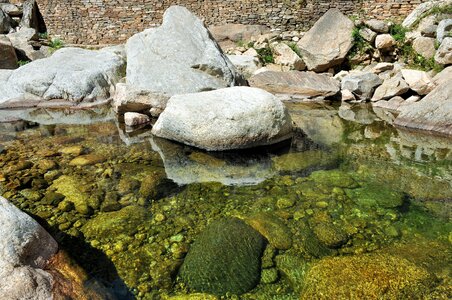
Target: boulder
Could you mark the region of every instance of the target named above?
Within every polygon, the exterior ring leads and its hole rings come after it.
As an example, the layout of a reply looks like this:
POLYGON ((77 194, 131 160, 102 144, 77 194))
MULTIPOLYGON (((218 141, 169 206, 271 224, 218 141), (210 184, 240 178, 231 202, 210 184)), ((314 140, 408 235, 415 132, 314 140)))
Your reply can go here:
POLYGON ((334 96, 340 91, 340 83, 335 79, 326 74, 317 74, 313 72, 301 72, 297 71, 283 72, 268 71, 257 74, 250 78, 249 83, 251 87, 257 87, 278 95, 287 95, 293 98, 297 98, 306 99, 320 97, 322 98, 334 96))
POLYGON ((436 51, 435 46, 435 40, 434 38, 426 37, 419 37, 414 40, 413 44, 413 48, 417 53, 422 55, 424 58, 429 59, 435 56, 436 51))
POLYGON ((411 89, 420 95, 425 95, 432 91, 435 86, 431 78, 426 72, 417 70, 406 69, 402 69, 401 71, 404 79, 411 89))
POLYGON ((409 86, 402 77, 402 73, 398 73, 397 75, 388 79, 384 80, 383 84, 376 89, 371 101, 376 101, 384 99, 389 99, 395 96, 401 95, 405 93, 409 90, 409 86))
POLYGON ((297 44, 308 69, 317 72, 325 71, 334 66, 341 64, 348 52, 353 46, 352 32, 354 28, 354 24, 351 20, 341 13, 339 9, 334 8, 327 11, 301 39, 297 44))
POLYGON ((389 31, 389 25, 383 21, 374 19, 372 19, 364 22, 365 25, 373 31, 377 32, 378 33, 388 33, 389 31))
POLYGON ((78 103, 82 101, 89 102, 96 100, 106 99, 110 97, 110 90, 119 80, 122 76, 122 71, 124 67, 124 61, 119 56, 103 52, 87 50, 76 48, 63 48, 54 53, 51 57, 35 61, 25 65, 20 68, 13 71, 8 78, 5 85, 0 85, 0 103, 12 99, 47 100, 54 99, 63 99, 74 103, 78 103))
POLYGON ((390 49, 396 45, 396 42, 394 38, 389 34, 379 34, 375 39, 375 47, 380 50, 386 50, 390 49))
POLYGON ((251 77, 260 67, 260 64, 258 58, 254 56, 242 55, 228 55, 228 57, 233 64, 244 77, 247 78, 251 77))
POLYGON ((16 50, 18 55, 18 59, 23 60, 31 61, 39 59, 46 57, 45 53, 37 50, 33 47, 32 42, 38 40, 38 35, 36 30, 32 28, 21 28, 13 33, 7 35, 16 50))
POLYGON ((359 32, 360 35, 363 39, 371 44, 374 42, 377 35, 377 33, 368 28, 364 27, 360 29, 359 32))
POLYGON ((1 8, 0 10, 0 34, 4 34, 9 33, 12 28, 13 21, 12 20, 1 8))
POLYGON ((400 114, 395 121, 395 125, 408 128, 419 129, 436 133, 448 135, 452 135, 452 85, 446 81, 438 86, 423 99, 405 108, 402 108, 400 114))
POLYGON ((0 10, 4 10, 2 11, 11 17, 21 17, 23 12, 22 11, 18 6, 13 4, 7 3, 1 3, 1 0, 0 3, 0 10))
POLYGON ((445 19, 441 21, 440 21, 437 28, 437 33, 436 38, 439 43, 441 43, 445 37, 450 36, 449 33, 452 29, 452 19, 445 19))
POLYGON ((157 117, 165 108, 167 102, 169 98, 167 95, 158 93, 153 93, 149 91, 136 89, 134 87, 124 83, 118 83, 115 88, 115 93, 113 97, 112 105, 114 110, 118 113, 131 112, 140 112, 151 111, 152 116, 157 117))
POLYGON ((5 36, 0 36, 0 69, 13 69, 17 68, 17 58, 16 53, 9 39, 5 36))
MULTIPOLYGON (((449 82, 449 84, 452 77, 452 66, 450 66, 444 69, 433 78, 433 81, 435 85, 439 85, 445 83, 445 82, 449 82)), ((1 74, 0 76, 1 78, 1 74)))
POLYGON ((436 53, 435 57, 435 61, 440 64, 445 65, 447 65, 452 64, 452 37, 447 37, 445 38, 444 38, 441 44, 436 53))
POLYGON ((176 95, 170 98, 166 108, 157 121, 152 130, 154 135, 211 151, 250 148, 278 143, 291 137, 292 131, 292 125, 290 117, 283 103, 266 91, 255 88, 245 87, 234 87, 213 91, 180 95, 176 95))
POLYGON ((38 32, 43 33, 47 31, 44 20, 39 10, 36 0, 26 0, 23 4, 22 8, 23 10, 23 15, 20 23, 20 27, 23 28, 32 28, 34 29, 38 32))
POLYGON ((343 78, 341 85, 341 89, 350 91, 360 99, 363 100, 370 100, 376 88, 383 83, 383 80, 377 75, 373 73, 362 73, 360 74, 351 74, 343 78))
POLYGON ((35 299, 39 300, 52 299, 53 280, 52 275, 44 270, 48 261, 58 250, 58 246, 55 240, 34 220, 29 216, 21 211, 5 199, 0 196, 0 237, 2 241, 0 245, 0 288, 0 295, 9 299, 35 299))
POLYGON ((229 60, 223 53, 201 20, 183 7, 177 6, 172 6, 165 13, 163 17, 163 24, 157 28, 148 29, 131 37, 126 43, 127 61, 127 83, 138 89, 171 96, 177 94, 192 93, 223 88, 236 85, 243 82, 242 78, 229 60))
POLYGON ((414 24, 418 22, 418 20, 425 16, 425 14, 435 7, 439 8, 450 5, 452 4, 452 0, 432 0, 434 1, 429 1, 422 3, 419 5, 406 17, 402 23, 402 26, 407 28, 411 28, 414 24))
POLYGON ((217 295, 234 294, 242 294, 252 289, 259 283, 261 268, 261 257, 264 250, 265 243, 263 237, 255 230, 241 220, 232 218, 213 221, 196 239, 189 251, 180 270, 179 274, 182 280, 193 290, 199 292, 206 292, 217 295))
POLYGON ((275 63, 284 66, 288 66, 292 70, 296 70, 300 71, 305 69, 307 67, 303 61, 287 44, 283 43, 275 43, 270 46, 272 51, 274 55, 274 59, 275 63))

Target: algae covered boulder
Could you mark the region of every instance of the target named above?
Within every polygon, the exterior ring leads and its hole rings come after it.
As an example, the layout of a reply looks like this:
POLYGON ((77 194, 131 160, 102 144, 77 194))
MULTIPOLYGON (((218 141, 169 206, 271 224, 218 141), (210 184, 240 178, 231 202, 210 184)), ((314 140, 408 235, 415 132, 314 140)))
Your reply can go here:
POLYGON ((304 281, 304 286, 301 295, 301 299, 423 299, 428 290, 433 278, 425 269, 417 266, 405 259, 389 255, 375 254, 367 255, 324 258, 313 265, 306 274, 304 281))
POLYGON ((180 270, 180 277, 192 290, 200 292, 205 292, 217 295, 223 295, 227 293, 236 294, 242 294, 252 289, 259 283, 261 271, 260 269, 261 259, 265 244, 263 237, 248 225, 239 219, 230 218, 215 221, 208 226, 198 237, 190 249, 180 270))

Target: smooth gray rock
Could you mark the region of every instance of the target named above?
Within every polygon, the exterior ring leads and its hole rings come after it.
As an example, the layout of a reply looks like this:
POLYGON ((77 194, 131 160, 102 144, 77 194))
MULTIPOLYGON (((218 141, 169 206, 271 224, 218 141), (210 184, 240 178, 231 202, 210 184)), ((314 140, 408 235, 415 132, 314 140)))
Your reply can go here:
POLYGON ((389 34, 379 34, 375 39, 375 47, 378 49, 382 50, 386 50, 390 49, 396 45, 396 42, 394 38, 389 34))
POLYGON ((98 100, 106 99, 110 97, 110 89, 123 77, 124 61, 119 56, 103 52, 86 50, 77 48, 63 48, 54 53, 51 57, 31 62, 13 71, 4 84, 0 86, 0 103, 4 102, 11 99, 47 100, 54 99, 62 99, 77 103, 82 101, 87 102, 98 100))
POLYGON ((422 55, 425 58, 429 59, 433 57, 434 57, 435 53, 436 53, 435 44, 435 40, 434 38, 426 37, 419 37, 414 40, 413 44, 413 48, 417 53, 422 55))
POLYGON ((447 37, 443 39, 443 40, 435 55, 435 61, 440 64, 444 65, 448 65, 452 64, 452 37, 447 37))
POLYGON ((286 95, 292 98, 301 99, 307 99, 320 97, 324 98, 336 95, 340 89, 340 82, 326 74, 319 74, 312 72, 301 72, 297 71, 283 72, 267 71, 255 75, 250 78, 249 81, 250 86, 260 88, 277 95, 285 96, 286 95))
POLYGON ((3 299, 31 299, 44 300, 53 298, 52 291, 53 287, 52 276, 44 270, 46 263, 58 250, 58 246, 55 240, 34 220, 29 216, 21 211, 4 198, 0 197, 0 238, 1 240, 0 247, 0 291, 3 299))
MULTIPOLYGON (((435 76, 433 79, 433 83, 437 85, 438 85, 442 84, 446 82, 450 83, 451 82, 452 74, 452 66, 450 66, 446 68, 439 73, 435 75, 435 76)), ((1 74, 0 76, 1 78, 1 74)))
POLYGON ((150 119, 147 115, 134 112, 126 112, 124 115, 124 123, 128 126, 136 126, 150 123, 150 119))
POLYGON ((438 86, 429 94, 421 100, 406 107, 401 108, 401 112, 395 121, 395 125, 414 129, 418 129, 451 136, 452 132, 452 84, 449 82, 444 82, 438 86))
POLYGON ((16 5, 8 3, 1 3, 0 1, 0 10, 1 10, 11 17, 20 17, 22 14, 22 10, 16 5))
POLYGON ((42 33, 47 31, 44 20, 39 10, 36 0, 27 0, 23 3, 22 7, 23 11, 23 15, 20 23, 20 27, 25 28, 32 28, 36 30, 37 32, 41 32, 42 33))
POLYGON ((30 41, 34 41, 38 40, 38 35, 36 30, 32 28, 21 28, 15 32, 8 34, 7 36, 16 50, 17 54, 18 52, 19 59, 24 60, 35 60, 40 59, 45 57, 43 53, 39 51, 35 50, 30 41))
POLYGON ((253 56, 243 55, 228 55, 228 57, 235 67, 239 70, 241 74, 247 78, 251 77, 260 67, 260 64, 258 58, 253 56))
POLYGON ((401 73, 398 73, 397 75, 388 79, 384 80, 383 84, 376 89, 371 101, 376 101, 380 100, 389 99, 395 96, 401 95, 405 93, 409 90, 409 86, 402 77, 401 73))
POLYGON ((373 44, 377 35, 377 33, 368 28, 364 27, 359 30, 359 33, 364 39, 365 40, 370 43, 373 44))
POLYGON ((449 36, 448 33, 450 33, 452 29, 452 19, 445 19, 441 21, 440 21, 437 28, 437 34, 436 38, 439 43, 441 43, 445 37, 449 36))
POLYGON ((359 99, 364 100, 370 100, 376 88, 383 83, 383 80, 377 75, 373 73, 363 73, 361 74, 351 74, 343 78, 341 85, 341 90, 348 90, 358 97, 359 99))
POLYGON ((143 112, 147 111, 152 110, 154 116, 158 116, 165 108, 168 101, 170 97, 164 94, 157 93, 153 93, 149 91, 136 89, 134 87, 124 83, 118 83, 115 88, 115 93, 113 97, 112 105, 115 112, 119 113, 130 112, 143 112))
POLYGON ((388 33, 389 31, 389 25, 383 21, 374 19, 372 19, 364 22, 365 25, 373 31, 377 32, 378 33, 388 33))
POLYGON ((292 133, 292 121, 283 103, 270 93, 256 88, 244 87, 233 87, 213 91, 180 95, 176 95, 170 98, 166 108, 157 121, 152 130, 153 135, 211 151, 215 151, 250 148, 278 143, 291 137, 292 133))
POLYGON ((177 6, 172 6, 164 13, 163 23, 160 27, 146 30, 133 36, 127 41, 126 48, 128 62, 127 67, 127 83, 139 89, 170 95, 198 92, 228 87, 242 83, 242 77, 236 72, 235 68, 229 60, 223 53, 201 20, 183 7, 177 6))
POLYGON ((452 0, 432 0, 434 1, 429 1, 422 3, 415 8, 404 20, 402 23, 402 26, 408 28, 412 27, 423 15, 435 7, 439 7, 439 8, 450 5, 452 4, 452 0))
POLYGON ((235 218, 227 218, 212 222, 196 239, 189 251, 180 270, 179 274, 183 281, 192 289, 199 292, 206 292, 218 295, 224 295, 228 293, 240 295, 252 289, 259 283, 260 275, 261 256, 263 252, 265 244, 264 238, 256 231, 244 222, 235 218))
POLYGON ((0 10, 0 34, 5 34, 9 33, 12 28, 13 21, 12 20, 1 8, 0 10))
POLYGON ((413 91, 420 95, 425 95, 431 92, 435 86, 433 82, 431 77, 424 71, 408 69, 402 69, 401 71, 402 75, 406 82, 413 91))
POLYGON ((0 69, 14 69, 18 67, 16 53, 9 39, 5 36, 0 36, 0 69))
POLYGON ((340 12, 336 7, 327 11, 301 39, 297 44, 308 69, 317 72, 325 71, 334 66, 341 64, 348 52, 353 46, 352 32, 354 28, 354 23, 347 17, 340 12))
POLYGON ((300 71, 305 69, 307 67, 303 61, 287 44, 283 43, 275 43, 270 45, 270 47, 273 53, 275 62, 276 64, 289 67, 292 70, 296 70, 300 71))

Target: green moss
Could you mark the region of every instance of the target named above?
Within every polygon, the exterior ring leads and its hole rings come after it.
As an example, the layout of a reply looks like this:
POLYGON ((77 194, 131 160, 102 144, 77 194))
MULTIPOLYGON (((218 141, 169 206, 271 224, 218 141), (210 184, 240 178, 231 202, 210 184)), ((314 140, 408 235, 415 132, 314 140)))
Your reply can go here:
POLYGON ((393 208, 400 207, 403 203, 404 199, 404 195, 401 193, 384 187, 378 184, 367 183, 362 185, 362 187, 357 189, 347 189, 346 192, 349 197, 358 204, 367 207, 371 206, 375 206, 385 208, 393 208))
POLYGON ((261 61, 263 64, 267 64, 274 63, 274 57, 272 52, 270 48, 268 47, 260 49, 256 49, 257 52, 261 61))

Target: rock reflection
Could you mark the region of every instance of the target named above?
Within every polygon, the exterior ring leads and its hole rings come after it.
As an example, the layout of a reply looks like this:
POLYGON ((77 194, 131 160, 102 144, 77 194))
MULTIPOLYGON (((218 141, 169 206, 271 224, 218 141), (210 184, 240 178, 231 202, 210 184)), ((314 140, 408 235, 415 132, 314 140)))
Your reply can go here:
POLYGON ((241 152, 239 156, 234 152, 210 153, 155 137, 151 137, 150 142, 153 150, 159 153, 163 161, 166 173, 168 178, 181 185, 199 182, 219 182, 225 185, 254 185, 274 176, 276 172, 273 168, 270 154, 267 152, 257 153, 241 152))

